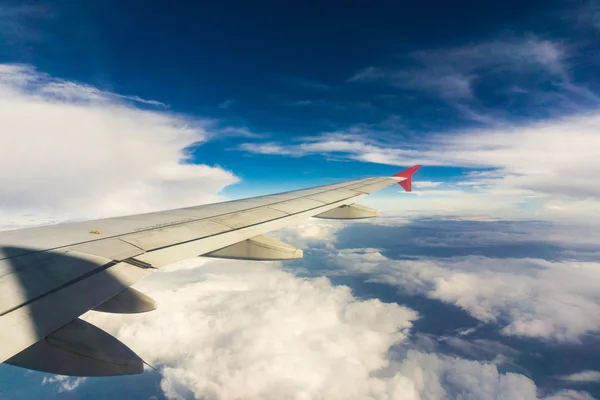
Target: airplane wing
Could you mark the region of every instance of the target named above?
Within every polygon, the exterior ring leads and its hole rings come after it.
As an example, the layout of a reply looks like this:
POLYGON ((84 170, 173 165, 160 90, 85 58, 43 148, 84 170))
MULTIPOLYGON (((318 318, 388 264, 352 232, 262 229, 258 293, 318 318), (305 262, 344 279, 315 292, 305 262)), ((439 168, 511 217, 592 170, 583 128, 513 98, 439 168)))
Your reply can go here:
POLYGON ((417 165, 390 177, 366 178, 301 190, 221 203, 122 217, 0 232, 0 362, 57 374, 79 376, 103 376, 142 373, 143 361, 124 344, 100 329, 78 318, 89 310, 117 313, 147 312, 156 308, 156 304, 150 297, 129 287, 163 266, 185 259, 200 256, 249 260, 282 260, 302 257, 302 251, 264 234, 310 217, 341 219, 367 218, 377 216, 379 212, 354 203, 360 198, 393 184, 399 184, 407 191, 411 191, 411 176, 421 166, 417 165))

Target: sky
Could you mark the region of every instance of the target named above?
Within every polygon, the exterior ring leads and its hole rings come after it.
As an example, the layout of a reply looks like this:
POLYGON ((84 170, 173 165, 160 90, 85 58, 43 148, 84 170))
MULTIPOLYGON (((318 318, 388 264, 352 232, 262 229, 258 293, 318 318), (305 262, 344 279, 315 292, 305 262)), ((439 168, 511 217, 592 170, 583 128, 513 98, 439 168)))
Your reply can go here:
POLYGON ((140 376, 82 379, 62 377, 0 365, 0 398, 340 399, 591 399, 600 397, 600 322, 600 224, 600 79, 600 3, 595 1, 415 2, 262 2, 63 1, 0 1, 0 228, 5 229, 158 210, 223 201, 372 176, 386 176, 420 163, 412 194, 394 186, 370 196, 361 203, 382 210, 382 218, 352 223, 313 220, 272 233, 305 251, 303 260, 281 263, 219 261, 199 258, 167 267, 135 286, 158 301, 158 310, 142 315, 117 316, 91 312, 82 317, 124 341, 153 367, 140 376))

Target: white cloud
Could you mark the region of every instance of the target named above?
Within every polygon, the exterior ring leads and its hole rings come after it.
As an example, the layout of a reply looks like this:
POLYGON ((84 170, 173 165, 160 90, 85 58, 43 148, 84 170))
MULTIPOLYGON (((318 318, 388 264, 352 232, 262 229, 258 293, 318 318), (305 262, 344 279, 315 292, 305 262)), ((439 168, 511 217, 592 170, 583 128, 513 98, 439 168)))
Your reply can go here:
POLYGON ((74 390, 87 380, 86 378, 78 377, 72 377, 59 375, 55 375, 50 377, 44 377, 42 381, 42 385, 51 384, 55 384, 59 393, 67 392, 71 392, 74 390))
POLYGON ((444 182, 430 181, 415 181, 413 184, 413 188, 434 188, 444 184, 444 182))
POLYGON ((137 287, 154 297, 159 303, 159 310, 145 315, 122 318, 94 313, 88 319, 116 334, 150 362, 162 364, 165 377, 163 388, 171 397, 176 398, 175 387, 168 382, 179 382, 203 398, 352 398, 363 398, 374 390, 379 390, 369 374, 387 366, 386 351, 392 344, 404 340, 416 314, 408 309, 376 300, 360 301, 354 299, 347 287, 333 287, 327 279, 304 280, 279 270, 271 264, 209 260, 196 260, 189 263, 203 264, 201 268, 194 269, 174 267, 170 272, 161 272, 137 287))
MULTIPOLYGON (((596 181, 596 176, 600 175, 600 159, 596 155, 596 149, 600 147, 600 114, 591 114, 539 122, 527 125, 462 131, 451 134, 437 134, 411 143, 409 148, 375 140, 377 128, 361 128, 363 139, 354 131, 329 133, 304 139, 303 143, 291 144, 269 143, 266 149, 257 144, 242 147, 243 151, 298 156, 317 154, 366 162, 400 166, 419 164, 427 166, 450 166, 485 169, 492 169, 476 175, 468 175, 454 186, 450 185, 446 189, 454 190, 429 191, 428 196, 439 195, 454 202, 479 208, 492 204, 490 212, 498 212, 494 209, 499 199, 509 201, 502 208, 505 212, 513 210, 516 202, 527 212, 539 213, 541 217, 593 217, 600 204, 600 187, 596 181)), ((417 189, 419 178, 418 174, 415 179, 417 189)))
POLYGON ((2 153, 0 160, 0 185, 3 189, 1 212, 4 226, 16 226, 27 220, 39 220, 50 214, 57 219, 63 219, 125 214, 197 204, 219 200, 218 192, 224 187, 239 180, 232 173, 221 168, 190 163, 190 155, 183 149, 196 143, 205 141, 212 133, 204 128, 214 123, 192 119, 172 113, 137 108, 134 104, 161 105, 156 102, 105 92, 90 86, 55 79, 35 71, 32 67, 19 65, 0 65, 0 146, 2 153))
POLYGON ((465 181, 434 191, 423 192, 419 199, 424 206, 414 205, 419 212, 450 213, 457 211, 472 215, 471 209, 477 209, 477 215, 534 217, 551 219, 594 218, 600 205, 600 188, 596 183, 596 176, 600 175, 600 161, 595 150, 600 147, 600 114, 594 110, 600 102, 597 96, 573 82, 569 70, 573 49, 569 49, 566 43, 530 36, 523 39, 499 40, 444 49, 420 51, 412 54, 411 59, 418 65, 413 68, 386 69, 370 67, 358 74, 353 80, 382 80, 403 87, 429 90, 455 100, 455 106, 469 117, 483 123, 486 128, 434 133, 399 144, 396 138, 407 129, 398 123, 390 125, 387 120, 379 124, 359 124, 340 131, 322 133, 284 144, 275 142, 243 144, 240 149, 248 152, 298 157, 319 154, 329 159, 350 160, 406 167, 418 163, 428 166, 451 166, 489 170, 480 176, 466 176, 465 181), (526 90, 509 80, 510 92, 544 97, 545 111, 553 101, 570 105, 569 112, 552 113, 552 118, 525 123, 512 123, 512 116, 490 115, 472 104, 477 102, 472 82, 507 72, 537 86, 538 80, 526 78, 532 74, 538 77, 543 76, 559 86, 555 92, 539 94, 534 90, 526 90))
POLYGON ((457 305, 482 322, 500 325, 503 334, 523 336, 564 341, 575 341, 585 334, 600 331, 600 322, 594 316, 600 312, 600 304, 597 299, 597 294, 600 289, 600 264, 589 262, 554 262, 537 259, 495 259, 475 256, 422 260, 392 260, 371 249, 348 249, 331 256, 330 263, 346 273, 368 274, 370 280, 396 286, 404 292, 423 295, 457 305))
POLYGON ((263 154, 286 155, 295 155, 295 151, 287 149, 283 146, 275 143, 266 143, 245 143, 240 145, 240 149, 249 152, 257 154, 263 154))
POLYGON ((380 210, 385 217, 373 222, 379 225, 389 218, 395 223, 396 216, 400 215, 404 218, 424 216, 436 216, 442 218, 450 216, 455 218, 484 220, 499 218, 527 219, 536 218, 549 218, 555 215, 555 211, 550 210, 544 213, 534 210, 521 208, 523 197, 511 193, 499 194, 492 196, 486 193, 469 191, 461 188, 450 188, 442 190, 427 190, 413 189, 413 193, 406 193, 400 188, 395 188, 395 192, 376 194, 365 198, 361 203, 373 208, 380 210))
POLYGON ((545 400, 595 400, 595 398, 588 393, 579 391, 571 390, 562 390, 550 396, 545 398, 545 400))
POLYGON ((301 249, 323 247, 328 248, 332 248, 336 240, 336 233, 346 225, 342 222, 333 220, 324 220, 314 219, 292 226, 286 227, 272 233, 272 235, 301 249))
MULTIPOLYGON (((414 351, 409 351, 399 368, 400 372, 414 383, 420 395, 419 399, 446 399, 451 398, 491 400, 496 399, 515 400, 536 399, 536 388, 532 381, 522 375, 510 373, 500 375, 495 364, 485 364, 461 359, 421 353, 414 351)), ((391 398, 402 398, 399 392, 399 396, 391 398)))
POLYGON ((566 56, 564 46, 559 42, 549 41, 532 36, 525 39, 498 40, 449 48, 418 51, 410 55, 409 61, 417 66, 411 67, 385 68, 369 67, 359 72, 348 81, 359 82, 380 81, 391 84, 400 88, 430 91, 446 99, 452 100, 461 99, 470 99, 475 97, 472 86, 474 81, 485 78, 495 73, 501 73, 508 70, 515 72, 538 69, 567 80, 565 60, 566 56))
POLYGON ((559 377, 562 380, 564 380, 577 383, 598 382, 600 381, 600 371, 587 370, 559 377))
POLYGON ((189 389, 195 397, 210 399, 323 399, 327 398, 348 399, 443 399, 448 398, 535 399, 535 384, 523 375, 499 373, 495 365, 424 353, 410 349, 398 359, 390 349, 405 344, 416 313, 399 305, 354 298, 346 286, 333 286, 326 278, 302 279, 278 269, 276 264, 199 259, 181 263, 159 272, 136 287, 158 300, 158 310, 144 315, 126 316, 89 313, 84 318, 116 335, 149 362, 158 366, 164 377, 162 387, 169 398, 182 398, 189 389))
MULTIPOLYGON (((157 101, 143 99, 137 96, 124 95, 103 91, 89 85, 60 80, 50 80, 35 88, 40 94, 46 98, 66 101, 71 102, 97 103, 104 102, 114 102, 120 100, 125 100, 158 107, 169 107, 165 104, 157 101)), ((26 79, 30 85, 33 80, 48 78, 42 74, 37 74, 30 68, 23 66, 16 67, 21 68, 21 72, 27 72, 29 75, 26 79)), ((15 82, 15 77, 13 72, 9 71, 7 82, 9 84, 15 82)))

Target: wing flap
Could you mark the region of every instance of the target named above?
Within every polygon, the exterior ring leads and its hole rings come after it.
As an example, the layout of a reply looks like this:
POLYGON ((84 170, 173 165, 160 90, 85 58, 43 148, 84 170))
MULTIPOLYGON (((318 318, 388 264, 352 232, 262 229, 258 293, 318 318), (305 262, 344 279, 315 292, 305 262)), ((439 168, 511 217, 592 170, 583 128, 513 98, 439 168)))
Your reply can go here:
MULTIPOLYGON (((72 257, 68 250, 55 250, 46 252, 39 252, 1 260, 0 264, 5 273, 0 279, 0 315, 7 313, 61 286, 82 276, 111 261, 112 260, 87 254, 81 254, 77 257, 72 257)), ((18 248, 3 248, 6 254, 17 254, 21 253, 18 248)))
POLYGON ((256 260, 263 261, 284 260, 302 258, 303 254, 302 250, 296 248, 286 243, 282 242, 277 239, 268 237, 264 235, 261 235, 242 241, 218 250, 205 254, 208 257, 243 260, 256 260))
POLYGON ((60 375, 83 376, 109 376, 139 374, 143 372, 143 360, 124 344, 112 336, 95 326, 80 319, 76 319, 13 357, 4 362, 21 367, 60 375))
POLYGON ((84 313, 119 293, 146 276, 150 274, 152 270, 139 268, 124 262, 117 263, 107 259, 93 258, 86 254, 71 252, 62 255, 64 262, 71 262, 69 258, 75 258, 81 267, 91 271, 62 285, 57 287, 41 296, 32 299, 18 308, 2 315, 0 319, 0 362, 4 361, 69 323, 84 313))

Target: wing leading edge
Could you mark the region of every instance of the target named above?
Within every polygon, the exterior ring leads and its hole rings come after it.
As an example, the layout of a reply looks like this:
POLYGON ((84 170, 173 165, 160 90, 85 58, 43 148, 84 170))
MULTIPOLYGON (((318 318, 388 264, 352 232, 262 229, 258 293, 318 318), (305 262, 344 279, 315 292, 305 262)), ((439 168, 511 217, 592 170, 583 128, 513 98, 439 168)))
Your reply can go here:
POLYGON ((420 164, 392 176, 360 179, 301 190, 222 203, 115 218, 0 232, 0 361, 27 368, 65 375, 96 376, 142 373, 142 361, 123 344, 91 324, 84 323, 77 318, 89 310, 124 313, 152 311, 156 306, 153 299, 129 287, 157 269, 177 261, 198 256, 259 260, 290 259, 302 257, 302 251, 263 234, 293 224, 310 217, 341 219, 369 218, 379 215, 378 211, 356 204, 357 200, 371 193, 397 183, 407 191, 411 191, 412 176, 420 164))

